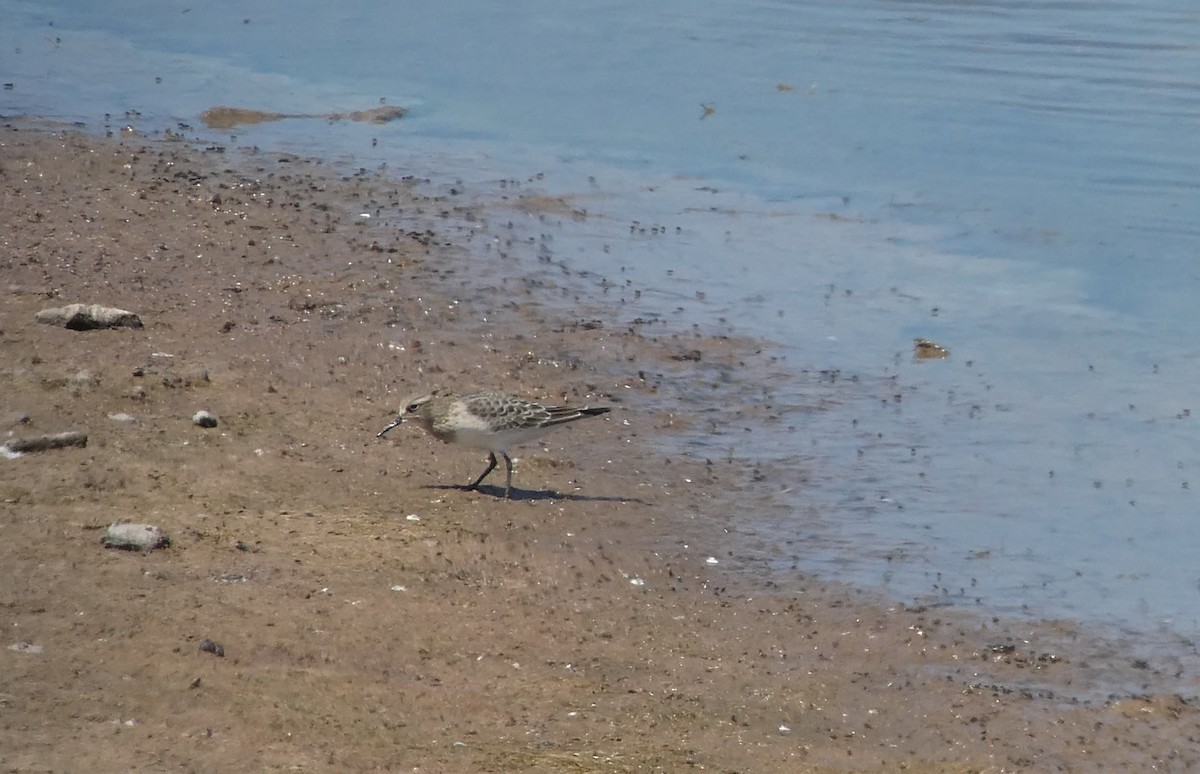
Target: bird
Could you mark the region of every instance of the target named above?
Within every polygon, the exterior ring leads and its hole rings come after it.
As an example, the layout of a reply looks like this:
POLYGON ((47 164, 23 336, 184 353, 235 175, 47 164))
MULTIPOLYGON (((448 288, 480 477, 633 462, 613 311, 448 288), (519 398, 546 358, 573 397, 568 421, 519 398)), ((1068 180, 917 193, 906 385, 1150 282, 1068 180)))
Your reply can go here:
POLYGON ((545 404, 491 391, 478 391, 460 394, 434 392, 410 400, 395 419, 378 433, 379 438, 409 419, 443 442, 459 444, 488 451, 488 465, 481 475, 465 488, 475 491, 498 464, 497 453, 502 456, 506 464, 507 475, 504 498, 511 499, 513 464, 508 452, 510 447, 542 436, 553 427, 587 417, 603 415, 611 411, 611 407, 575 407, 545 404))

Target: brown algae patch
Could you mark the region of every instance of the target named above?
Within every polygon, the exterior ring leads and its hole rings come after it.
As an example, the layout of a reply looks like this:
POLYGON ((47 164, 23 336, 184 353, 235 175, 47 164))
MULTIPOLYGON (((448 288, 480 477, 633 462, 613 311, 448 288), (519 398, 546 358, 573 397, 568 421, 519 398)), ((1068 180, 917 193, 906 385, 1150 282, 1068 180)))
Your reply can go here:
POLYGON ((300 118, 304 119, 321 118, 331 121, 349 120, 374 124, 385 124, 403 117, 408 112, 405 108, 397 106, 382 106, 370 109, 346 112, 334 112, 319 114, 290 114, 247 108, 224 106, 214 106, 202 112, 199 117, 211 129, 226 129, 272 122, 287 119, 300 118))

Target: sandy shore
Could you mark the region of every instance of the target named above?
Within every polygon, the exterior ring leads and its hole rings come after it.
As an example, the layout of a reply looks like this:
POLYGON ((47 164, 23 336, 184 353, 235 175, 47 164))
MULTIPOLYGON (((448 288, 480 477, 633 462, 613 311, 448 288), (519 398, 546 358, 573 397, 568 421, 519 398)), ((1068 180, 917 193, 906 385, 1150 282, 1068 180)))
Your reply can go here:
MULTIPOLYGON (((0 268, 0 441, 71 431, 86 431, 89 444, 0 459, 0 624, 0 762, 4 771, 618 771, 825 772, 1182 771, 1200 768, 1198 685, 1143 695, 1096 696, 1092 636, 1069 625, 996 620, 949 609, 908 609, 814 579, 765 577, 725 560, 724 547, 746 509, 773 507, 745 464, 666 455, 651 438, 689 430, 669 387, 680 375, 758 361, 752 341, 648 332, 557 310, 564 288, 529 281, 472 248, 472 222, 487 217, 410 181, 338 176, 307 160, 265 155, 247 158, 130 138, 120 142, 10 125, 0 132, 0 268), (461 489, 483 468, 483 454, 439 444, 409 427, 375 438, 405 397, 437 387, 489 386, 536 398, 617 408, 520 450, 515 499, 461 489), (37 323, 39 309, 95 302, 136 312, 144 327, 81 331, 37 323), (144 554, 102 548, 104 529, 121 519, 161 526, 172 545, 144 554), (219 417, 216 428, 198 428, 190 419, 201 408, 219 417)), ((603 308, 603 298, 580 298, 579 307, 603 308)))

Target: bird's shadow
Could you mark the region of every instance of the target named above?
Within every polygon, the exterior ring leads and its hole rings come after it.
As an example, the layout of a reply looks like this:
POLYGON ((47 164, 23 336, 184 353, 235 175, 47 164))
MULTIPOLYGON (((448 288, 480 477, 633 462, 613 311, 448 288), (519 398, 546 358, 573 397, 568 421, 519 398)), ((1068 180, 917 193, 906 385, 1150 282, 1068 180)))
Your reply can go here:
MULTIPOLYGON (((648 503, 638 498, 611 496, 599 496, 564 493, 549 489, 540 490, 522 489, 514 487, 509 498, 514 501, 552 501, 601 502, 615 502, 648 505, 648 503)), ((464 485, 427 485, 423 488, 448 491, 476 492, 499 499, 505 499, 505 488, 500 486, 483 484, 475 487, 464 485)))

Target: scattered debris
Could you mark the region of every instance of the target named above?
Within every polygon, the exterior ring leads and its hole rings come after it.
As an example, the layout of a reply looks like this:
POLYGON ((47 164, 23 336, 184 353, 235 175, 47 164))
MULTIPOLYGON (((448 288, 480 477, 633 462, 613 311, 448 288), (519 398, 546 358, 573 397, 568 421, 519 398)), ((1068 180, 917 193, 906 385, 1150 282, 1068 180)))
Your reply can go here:
POLYGON ((923 338, 916 338, 914 341, 914 360, 947 359, 951 354, 948 349, 930 340, 923 338))
POLYGON ((31 419, 27 413, 20 411, 11 411, 0 416, 0 425, 9 426, 13 426, 30 423, 31 419))
POLYGON ((170 546, 170 540, 159 527, 145 524, 114 523, 110 525, 102 539, 104 547, 126 550, 136 550, 146 552, 155 549, 170 546))
POLYGON ((44 645, 36 644, 25 642, 18 642, 8 646, 8 649, 19 653, 36 654, 40 654, 44 652, 44 645))
POLYGON ((142 328, 143 324, 138 315, 130 311, 94 304, 89 305, 76 303, 61 307, 43 309, 35 314, 35 318, 39 323, 62 326, 68 329, 78 331, 121 327, 142 328))

